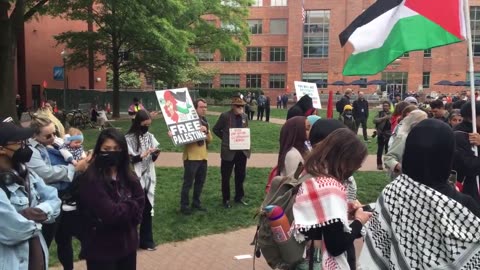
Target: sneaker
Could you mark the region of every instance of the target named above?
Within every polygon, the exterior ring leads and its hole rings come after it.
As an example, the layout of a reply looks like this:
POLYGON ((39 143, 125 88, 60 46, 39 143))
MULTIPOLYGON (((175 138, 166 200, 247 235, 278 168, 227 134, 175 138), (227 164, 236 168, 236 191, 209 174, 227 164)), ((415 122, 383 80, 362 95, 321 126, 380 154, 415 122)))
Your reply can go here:
POLYGON ((148 251, 155 251, 156 249, 156 247, 146 247, 140 246, 140 249, 148 251))
POLYGON ((379 170, 383 170, 383 166, 381 165, 377 165, 377 169, 379 170))
POLYGON ((200 206, 192 206, 192 209, 197 211, 206 212, 207 212, 207 208, 200 206))
POLYGON ((190 215, 192 214, 192 210, 188 208, 183 208, 179 211, 184 215, 190 215))
POLYGON ((377 136, 377 131, 374 131, 371 137, 374 138, 377 136))
POLYGON ((243 204, 244 206, 248 206, 248 203, 242 199, 238 200, 235 200, 235 202, 239 204, 243 204))
POLYGON ((223 203, 224 208, 228 209, 231 208, 232 208, 232 207, 229 201, 227 201, 223 203))

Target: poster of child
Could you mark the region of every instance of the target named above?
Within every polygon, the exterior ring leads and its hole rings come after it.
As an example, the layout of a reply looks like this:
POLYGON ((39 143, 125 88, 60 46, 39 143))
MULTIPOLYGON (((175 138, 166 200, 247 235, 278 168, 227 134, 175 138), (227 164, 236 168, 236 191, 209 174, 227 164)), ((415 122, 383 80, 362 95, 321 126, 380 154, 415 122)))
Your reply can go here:
POLYGON ((199 118, 195 109, 187 88, 181 88, 177 89, 172 89, 156 91, 156 95, 167 126, 172 135, 172 140, 175 145, 181 145, 205 139, 205 134, 200 131, 201 125, 199 118))

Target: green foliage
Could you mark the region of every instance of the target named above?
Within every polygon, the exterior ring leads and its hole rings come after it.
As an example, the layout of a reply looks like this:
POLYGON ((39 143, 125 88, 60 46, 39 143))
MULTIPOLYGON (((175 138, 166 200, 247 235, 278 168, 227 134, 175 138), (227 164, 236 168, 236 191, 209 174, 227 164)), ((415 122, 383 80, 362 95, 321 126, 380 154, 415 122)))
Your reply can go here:
MULTIPOLYGON (((133 72, 124 73, 120 75, 120 89, 139 89, 142 83, 140 75, 138 72, 133 71, 133 72)), ((111 70, 107 70, 107 87, 112 88, 113 84, 113 74, 111 70)))

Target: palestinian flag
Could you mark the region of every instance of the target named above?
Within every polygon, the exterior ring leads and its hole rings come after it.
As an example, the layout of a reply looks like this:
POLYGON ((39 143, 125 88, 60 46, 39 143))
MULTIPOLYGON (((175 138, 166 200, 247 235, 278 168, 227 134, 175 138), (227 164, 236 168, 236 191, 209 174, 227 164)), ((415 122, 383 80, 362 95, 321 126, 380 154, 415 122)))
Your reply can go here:
POLYGON ((406 52, 418 50, 423 50, 459 42, 465 39, 466 35, 464 8, 464 0, 382 0, 378 0, 352 22, 339 36, 342 47, 348 42, 353 46, 354 51, 345 64, 342 75, 373 75, 383 70, 388 65, 406 52))

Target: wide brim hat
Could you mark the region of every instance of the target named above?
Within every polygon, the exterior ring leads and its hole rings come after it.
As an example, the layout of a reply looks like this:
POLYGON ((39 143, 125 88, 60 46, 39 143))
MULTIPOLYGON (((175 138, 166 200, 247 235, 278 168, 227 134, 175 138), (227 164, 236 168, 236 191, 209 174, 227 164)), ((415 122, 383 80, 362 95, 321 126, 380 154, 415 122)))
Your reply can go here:
POLYGON ((237 96, 233 97, 232 97, 231 101, 231 105, 236 105, 245 106, 246 102, 244 100, 237 96))

